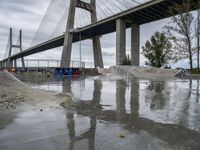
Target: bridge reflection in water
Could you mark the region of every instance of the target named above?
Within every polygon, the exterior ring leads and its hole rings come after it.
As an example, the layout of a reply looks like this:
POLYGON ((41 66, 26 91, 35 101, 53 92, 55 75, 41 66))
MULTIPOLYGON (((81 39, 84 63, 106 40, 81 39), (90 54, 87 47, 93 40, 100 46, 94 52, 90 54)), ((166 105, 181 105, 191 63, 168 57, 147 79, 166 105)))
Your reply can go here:
POLYGON ((69 135, 69 149, 88 149, 92 150, 97 149, 162 149, 198 149, 200 145, 199 141, 200 137, 200 122, 199 117, 200 113, 199 96, 198 84, 199 80, 189 80, 159 81, 139 80, 138 79, 111 81, 93 80, 93 79, 88 78, 74 81, 67 80, 43 83, 43 82, 38 83, 38 88, 58 91, 66 93, 70 93, 75 97, 77 101, 66 109, 67 128, 69 135), (119 134, 123 132, 125 139, 120 139, 119 134), (58 90, 54 88, 58 86, 58 90))

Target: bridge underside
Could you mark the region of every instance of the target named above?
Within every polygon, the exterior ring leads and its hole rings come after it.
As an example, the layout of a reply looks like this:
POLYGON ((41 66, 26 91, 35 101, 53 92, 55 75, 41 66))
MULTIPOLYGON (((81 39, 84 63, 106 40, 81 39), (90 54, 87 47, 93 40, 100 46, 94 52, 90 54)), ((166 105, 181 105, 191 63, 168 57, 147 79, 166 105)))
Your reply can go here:
MULTIPOLYGON (((99 36, 114 32, 118 29, 116 24, 117 20, 121 19, 126 21, 125 28, 129 28, 130 27, 134 24, 139 26, 140 25, 148 23, 162 19, 167 18, 171 16, 170 9, 170 7, 174 5, 175 3, 179 3, 180 4, 184 2, 184 0, 155 0, 148 2, 126 11, 113 16, 89 25, 79 29, 74 32, 73 33, 73 42, 78 42, 80 39, 80 33, 81 35, 81 40, 91 39, 92 37, 99 36)), ((14 55, 9 59, 13 60, 30 55, 44 51, 54 48, 58 47, 63 46, 64 40, 64 35, 60 36, 48 41, 25 50, 24 51, 14 55)), ((192 0, 193 5, 191 7, 191 11, 196 9, 197 4, 199 0, 192 0)))

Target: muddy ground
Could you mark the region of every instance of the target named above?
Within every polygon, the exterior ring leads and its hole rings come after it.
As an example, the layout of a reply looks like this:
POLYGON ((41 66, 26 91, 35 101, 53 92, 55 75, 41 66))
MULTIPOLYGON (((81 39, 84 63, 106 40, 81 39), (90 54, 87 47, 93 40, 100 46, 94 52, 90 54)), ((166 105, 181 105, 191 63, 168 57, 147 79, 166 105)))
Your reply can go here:
POLYGON ((101 76, 83 78, 69 81, 68 79, 57 81, 26 82, 30 87, 18 80, 10 74, 4 72, 0 74, 1 97, 0 101, 1 105, 0 114, 0 150, 33 150, 37 149, 48 150, 100 150, 104 149, 113 150, 175 150, 199 150, 200 146, 199 140, 200 138, 200 124, 199 115, 200 110, 198 85, 200 81, 180 80, 171 80, 167 81, 157 80, 144 80, 134 78, 128 79, 121 75, 108 72, 101 76), (74 96, 73 100, 69 95, 74 96))
POLYGON ((61 103, 70 103, 71 101, 71 97, 65 93, 66 94, 58 93, 54 93, 46 91, 34 89, 28 86, 16 78, 11 74, 10 74, 7 72, 0 72, 0 112, 3 111, 17 109, 17 107, 19 107, 25 104, 35 106, 35 105, 43 103, 43 105, 46 103, 52 102, 57 107, 59 107, 61 103))

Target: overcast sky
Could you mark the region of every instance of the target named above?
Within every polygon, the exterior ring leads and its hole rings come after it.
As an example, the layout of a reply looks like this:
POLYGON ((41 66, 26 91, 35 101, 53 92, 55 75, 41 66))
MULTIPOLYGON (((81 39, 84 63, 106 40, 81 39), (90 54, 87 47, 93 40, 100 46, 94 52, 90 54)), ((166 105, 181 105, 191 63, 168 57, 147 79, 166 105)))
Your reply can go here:
MULTIPOLYGON (((18 30, 21 29, 23 30, 23 47, 28 48, 35 33, 38 28, 43 17, 49 5, 50 0, 44 0, 40 1, 36 0, 0 0, 0 55, 0 59, 4 59, 3 58, 5 51, 9 33, 9 29, 11 26, 14 30, 14 36, 15 34, 14 42, 16 39, 16 35, 18 34, 18 30)), ((104 62, 105 66, 115 65, 116 46, 116 32, 111 34, 105 35, 101 37, 101 42, 104 62)), ((148 40, 155 31, 162 31, 162 27, 168 23, 170 19, 167 19, 147 24, 141 25, 140 36, 141 34, 140 41, 140 45, 143 46, 146 40, 148 40)), ((26 57, 26 59, 60 59, 61 57, 62 47, 56 49, 50 50, 37 54, 26 57)), ((91 40, 82 41, 82 58, 84 62, 89 62, 92 67, 93 58, 92 45, 91 40)), ((79 60, 79 43, 75 43, 73 46, 72 56, 72 60, 79 60)), ((127 54, 130 54, 130 29, 127 29, 127 54)), ((141 64, 143 67, 145 59, 141 54, 141 64)), ((59 10, 56 12, 59 17, 60 13, 59 10)), ((144 1, 146 0, 139 0, 144 1)))

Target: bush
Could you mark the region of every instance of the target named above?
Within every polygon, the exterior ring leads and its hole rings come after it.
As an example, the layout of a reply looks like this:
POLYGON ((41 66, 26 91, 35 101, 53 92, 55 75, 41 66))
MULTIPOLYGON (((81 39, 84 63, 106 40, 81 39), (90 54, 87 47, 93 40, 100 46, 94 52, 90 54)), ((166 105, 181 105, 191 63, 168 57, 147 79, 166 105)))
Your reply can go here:
POLYGON ((171 69, 171 66, 169 66, 165 65, 164 68, 165 69, 171 69))
POLYGON ((200 74, 200 69, 196 68, 194 69, 190 69, 190 73, 193 74, 200 74))
POLYGON ((129 54, 127 57, 126 55, 122 62, 122 65, 131 65, 131 61, 129 57, 129 54))

